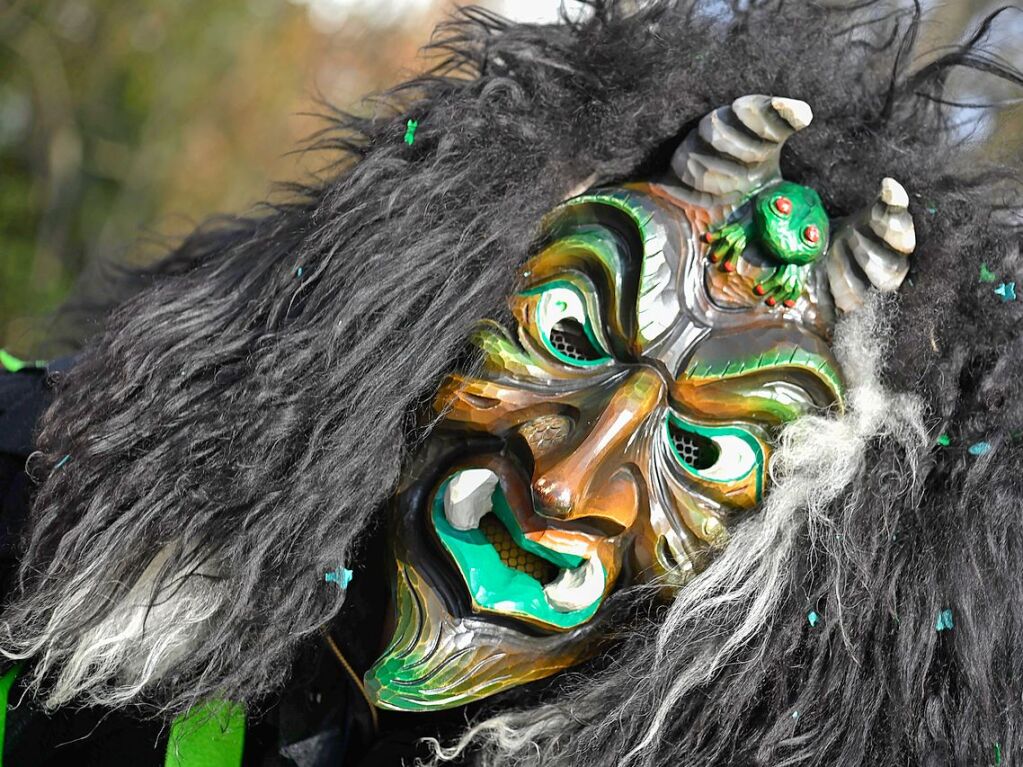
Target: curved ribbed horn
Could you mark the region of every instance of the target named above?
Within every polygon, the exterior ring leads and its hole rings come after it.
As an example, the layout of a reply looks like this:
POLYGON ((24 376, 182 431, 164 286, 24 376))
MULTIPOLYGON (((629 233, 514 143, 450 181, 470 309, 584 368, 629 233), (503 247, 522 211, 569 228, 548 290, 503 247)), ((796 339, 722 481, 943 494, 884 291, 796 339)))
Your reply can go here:
POLYGON ((824 261, 828 283, 836 308, 843 312, 856 311, 863 303, 867 290, 871 287, 887 292, 898 290, 909 269, 909 255, 914 251, 916 243, 914 223, 908 210, 909 198, 901 184, 892 178, 884 178, 875 202, 856 215, 849 217, 834 230, 828 254, 824 261))
POLYGON ((769 183, 781 179, 779 161, 782 145, 791 135, 809 125, 813 118, 811 107, 803 101, 762 95, 749 95, 738 98, 729 106, 719 108, 702 118, 697 128, 691 131, 672 156, 672 169, 682 183, 681 189, 673 190, 682 198, 705 207, 715 204, 735 204, 769 183))

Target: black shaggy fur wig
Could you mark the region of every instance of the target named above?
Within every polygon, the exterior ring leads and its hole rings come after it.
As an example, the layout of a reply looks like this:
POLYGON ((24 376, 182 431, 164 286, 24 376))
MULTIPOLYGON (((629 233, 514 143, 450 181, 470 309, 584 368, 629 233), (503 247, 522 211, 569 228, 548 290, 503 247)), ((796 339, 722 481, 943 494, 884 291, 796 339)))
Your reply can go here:
POLYGON ((633 178, 661 168, 681 135, 704 113, 749 92, 783 95, 812 103, 815 123, 787 143, 785 177, 819 189, 832 216, 855 211, 888 175, 907 187, 920 243, 899 299, 873 307, 873 325, 841 329, 848 368, 867 382, 861 409, 876 418, 841 477, 817 472, 828 493, 779 494, 769 535, 784 541, 784 558, 756 521, 732 543, 733 583, 722 575, 638 629, 587 678, 568 678, 541 703, 480 723, 459 753, 496 764, 975 765, 1023 760, 1023 503, 1023 304, 999 299, 978 276, 982 260, 1002 280, 1022 284, 1019 164, 985 165, 955 130, 945 81, 961 66, 1021 84, 1020 74, 985 48, 989 31, 1013 10, 996 13, 962 46, 925 57, 915 47, 921 12, 914 6, 869 2, 842 10, 804 2, 606 2, 583 21, 547 26, 510 24, 480 10, 464 10, 437 37, 445 64, 393 92, 376 118, 340 116, 321 144, 344 154, 328 180, 293 191, 293 199, 254 217, 210 224, 184 241, 145 289, 118 307, 63 381, 42 425, 32 469, 40 481, 16 597, 6 606, 0 644, 9 655, 34 657, 34 687, 52 706, 81 701, 179 711, 209 696, 254 703, 278 687, 298 646, 341 611, 345 593, 323 582, 323 572, 357 561, 362 537, 394 486, 404 457, 420 434, 410 417, 464 354, 464 340, 478 319, 499 313, 546 210, 588 185, 633 178), (414 145, 401 141, 408 118, 419 121, 414 145), (955 629, 937 632, 935 620, 951 608, 955 629), (761 547, 744 554, 743 539, 761 547))

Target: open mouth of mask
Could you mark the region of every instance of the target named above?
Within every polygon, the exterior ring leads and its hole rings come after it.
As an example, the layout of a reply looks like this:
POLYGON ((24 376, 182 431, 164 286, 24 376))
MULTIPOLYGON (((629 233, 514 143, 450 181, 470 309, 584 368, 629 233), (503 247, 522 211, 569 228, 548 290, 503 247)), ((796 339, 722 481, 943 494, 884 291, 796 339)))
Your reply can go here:
POLYGON ((475 607, 482 612, 497 612, 555 630, 572 628, 590 619, 603 600, 608 582, 607 571, 595 549, 586 538, 552 534, 549 529, 525 530, 513 510, 496 474, 488 469, 467 469, 457 471, 442 483, 433 501, 431 519, 441 545, 449 554, 462 577, 475 607))

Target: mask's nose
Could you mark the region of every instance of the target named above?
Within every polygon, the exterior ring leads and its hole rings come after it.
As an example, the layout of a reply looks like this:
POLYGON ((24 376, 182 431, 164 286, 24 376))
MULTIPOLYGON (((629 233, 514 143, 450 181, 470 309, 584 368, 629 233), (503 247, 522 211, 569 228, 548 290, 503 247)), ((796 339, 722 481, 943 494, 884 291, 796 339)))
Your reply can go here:
POLYGON ((637 514, 639 489, 632 474, 623 468, 621 457, 624 448, 632 436, 658 407, 664 398, 665 386, 659 375, 651 369, 639 369, 626 377, 580 444, 553 465, 545 466, 539 465, 532 484, 535 509, 539 513, 552 518, 564 520, 585 518, 604 523, 605 528, 614 535, 630 527, 637 514))

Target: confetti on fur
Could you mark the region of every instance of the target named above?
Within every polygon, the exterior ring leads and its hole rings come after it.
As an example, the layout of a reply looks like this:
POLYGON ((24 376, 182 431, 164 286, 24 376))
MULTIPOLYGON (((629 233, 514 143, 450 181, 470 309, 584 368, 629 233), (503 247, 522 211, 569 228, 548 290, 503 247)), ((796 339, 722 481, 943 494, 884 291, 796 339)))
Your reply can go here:
POLYGON ((353 571, 346 568, 337 568, 336 570, 326 572, 324 578, 325 582, 337 584, 340 589, 346 589, 354 577, 353 571))

